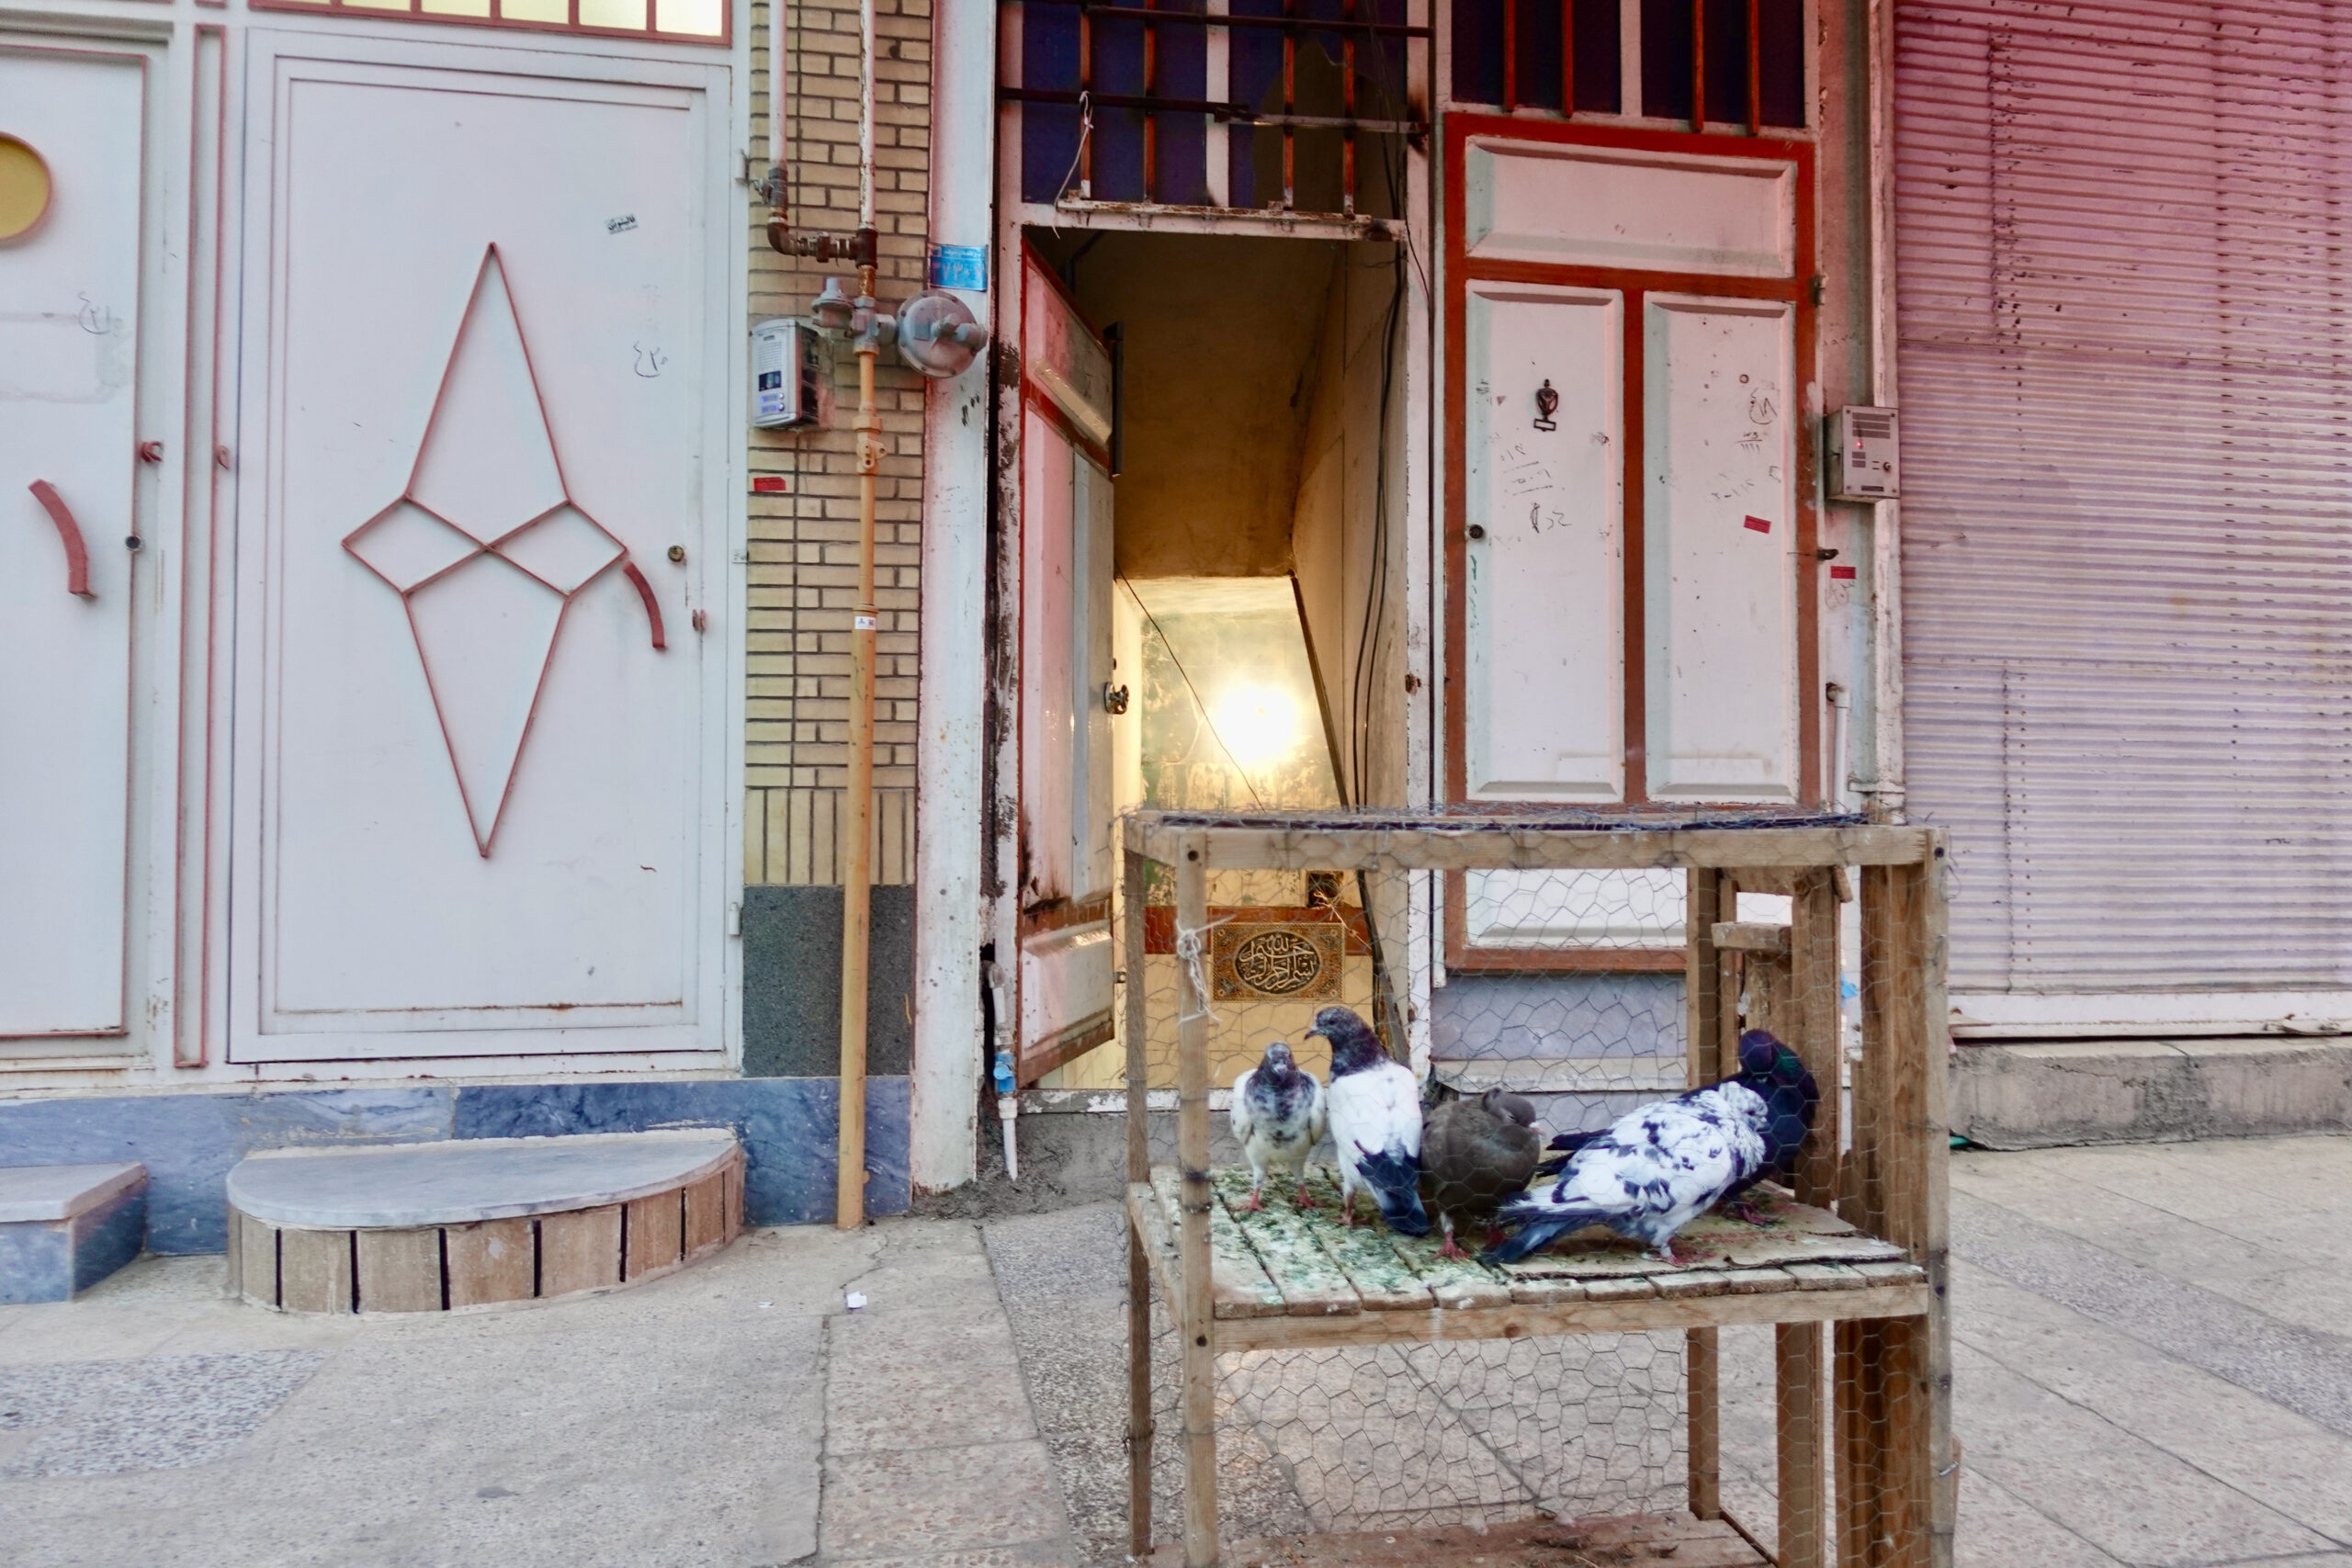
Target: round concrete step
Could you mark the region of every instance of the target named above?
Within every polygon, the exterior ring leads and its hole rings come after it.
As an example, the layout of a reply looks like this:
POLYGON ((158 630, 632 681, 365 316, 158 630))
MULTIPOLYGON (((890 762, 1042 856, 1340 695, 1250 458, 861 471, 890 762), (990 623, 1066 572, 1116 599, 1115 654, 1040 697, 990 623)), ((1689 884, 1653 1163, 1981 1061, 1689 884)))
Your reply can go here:
POLYGON ((676 1269, 725 1246, 741 1227, 743 1155, 731 1133, 703 1132, 462 1141, 363 1148, 269 1151, 242 1161, 228 1176, 231 1270, 239 1294, 257 1304, 291 1312, 415 1312, 537 1301, 628 1285, 676 1269))

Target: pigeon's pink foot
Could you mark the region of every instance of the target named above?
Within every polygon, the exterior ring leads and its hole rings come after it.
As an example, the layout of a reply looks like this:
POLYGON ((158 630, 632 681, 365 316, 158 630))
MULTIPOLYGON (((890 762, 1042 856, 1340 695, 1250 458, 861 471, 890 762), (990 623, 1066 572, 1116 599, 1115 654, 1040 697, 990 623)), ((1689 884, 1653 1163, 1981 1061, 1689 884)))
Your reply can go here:
POLYGON ((1264 1205, 1261 1192, 1254 1188, 1251 1194, 1240 1206, 1243 1211, 1254 1213, 1262 1211, 1264 1205))
POLYGON ((1458 1247, 1452 1234, 1448 1233, 1444 1237, 1441 1248, 1440 1257, 1451 1260, 1467 1260, 1471 1256, 1458 1247))
POLYGON ((1341 1207, 1341 1222, 1344 1227, 1352 1229, 1356 1223, 1354 1216, 1351 1198, 1343 1198, 1341 1207))
POLYGON ((1296 1187, 1295 1199, 1296 1205, 1302 1209, 1312 1209, 1318 1207, 1303 1182, 1296 1187))

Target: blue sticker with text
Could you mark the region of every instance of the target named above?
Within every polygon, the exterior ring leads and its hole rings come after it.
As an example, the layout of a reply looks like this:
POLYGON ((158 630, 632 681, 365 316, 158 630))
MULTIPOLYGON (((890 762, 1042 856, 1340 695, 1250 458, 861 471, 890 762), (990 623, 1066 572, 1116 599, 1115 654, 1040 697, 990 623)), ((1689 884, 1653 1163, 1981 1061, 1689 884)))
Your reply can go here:
POLYGON ((931 287, 985 293, 988 288, 988 249, 984 246, 935 245, 931 248, 929 281, 931 287))

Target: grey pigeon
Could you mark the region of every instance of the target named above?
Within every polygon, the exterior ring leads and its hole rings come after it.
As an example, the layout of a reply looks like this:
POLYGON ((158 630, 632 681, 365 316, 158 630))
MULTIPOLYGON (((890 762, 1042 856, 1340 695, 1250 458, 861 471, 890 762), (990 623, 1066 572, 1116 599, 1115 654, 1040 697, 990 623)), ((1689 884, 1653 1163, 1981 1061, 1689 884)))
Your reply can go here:
POLYGON ((1483 1254, 1487 1263, 1512 1263, 1573 1230, 1597 1223, 1646 1245, 1661 1260, 1673 1261, 1672 1238, 1691 1219, 1789 1160, 1804 1142, 1818 1103, 1818 1087, 1800 1058, 1783 1043, 1763 1031, 1750 1031, 1740 1040, 1741 1072, 1714 1085, 1636 1109, 1570 1153, 1556 1182, 1540 1186, 1503 1207, 1503 1223, 1519 1227, 1511 1237, 1483 1254))
POLYGON ((1328 1039, 1333 1052, 1328 1097, 1329 1125, 1341 1174, 1343 1225, 1354 1224, 1354 1196, 1359 1188, 1369 1189, 1389 1228, 1409 1236, 1427 1235, 1430 1226, 1418 1190, 1423 1128, 1419 1086, 1412 1070, 1391 1057, 1365 1021, 1345 1006, 1329 1006, 1319 1010, 1307 1034, 1328 1039))
POLYGON ((1456 1214, 1492 1213, 1505 1199, 1520 1196, 1533 1172, 1544 1146, 1543 1135, 1535 1127, 1535 1110, 1528 1099, 1491 1087, 1476 1097, 1451 1100, 1427 1113, 1421 1154, 1423 1197, 1436 1211, 1444 1234, 1443 1257, 1464 1258, 1453 1237, 1456 1214))
POLYGON ((1243 1206, 1252 1212, 1263 1208, 1262 1189, 1269 1168, 1291 1173, 1300 1207, 1314 1206, 1305 1186, 1304 1170, 1309 1153, 1326 1132, 1326 1094, 1322 1084, 1313 1074, 1295 1066, 1288 1043, 1278 1040, 1268 1044, 1259 1066, 1243 1073, 1235 1082, 1230 1111, 1231 1129, 1250 1163, 1253 1178, 1251 1195, 1243 1206))

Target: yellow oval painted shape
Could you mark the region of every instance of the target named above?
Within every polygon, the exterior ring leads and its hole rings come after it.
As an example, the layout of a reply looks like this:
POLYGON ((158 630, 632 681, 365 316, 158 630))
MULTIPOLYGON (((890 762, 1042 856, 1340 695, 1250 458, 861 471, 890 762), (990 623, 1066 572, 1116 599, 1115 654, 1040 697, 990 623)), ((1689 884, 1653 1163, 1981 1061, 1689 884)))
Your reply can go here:
POLYGON ((19 239, 37 227, 47 211, 52 188, 49 167, 37 151, 19 138, 0 132, 0 243, 19 239))

